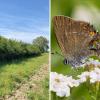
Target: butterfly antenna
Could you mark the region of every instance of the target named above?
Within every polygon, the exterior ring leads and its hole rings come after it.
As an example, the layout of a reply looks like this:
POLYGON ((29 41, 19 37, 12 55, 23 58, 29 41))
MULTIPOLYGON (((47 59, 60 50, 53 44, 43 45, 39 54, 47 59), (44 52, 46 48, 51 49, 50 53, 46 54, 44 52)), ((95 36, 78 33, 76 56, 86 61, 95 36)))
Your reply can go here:
POLYGON ((53 54, 59 55, 63 57, 64 57, 64 56, 56 51, 55 53, 53 52, 50 53, 53 54))

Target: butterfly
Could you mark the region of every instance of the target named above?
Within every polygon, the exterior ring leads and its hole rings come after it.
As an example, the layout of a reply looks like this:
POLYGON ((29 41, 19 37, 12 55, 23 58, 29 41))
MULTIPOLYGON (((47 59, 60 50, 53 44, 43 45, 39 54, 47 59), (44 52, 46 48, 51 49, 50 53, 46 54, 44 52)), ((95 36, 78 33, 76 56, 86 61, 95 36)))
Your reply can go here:
POLYGON ((78 66, 82 64, 82 60, 83 60, 89 57, 94 55, 98 55, 99 57, 100 53, 100 35, 90 23, 82 21, 75 20, 69 17, 63 16, 54 16, 53 21, 54 32, 56 36, 56 38, 61 49, 63 55, 65 59, 64 62, 65 64, 69 64, 75 67, 76 66, 78 66))

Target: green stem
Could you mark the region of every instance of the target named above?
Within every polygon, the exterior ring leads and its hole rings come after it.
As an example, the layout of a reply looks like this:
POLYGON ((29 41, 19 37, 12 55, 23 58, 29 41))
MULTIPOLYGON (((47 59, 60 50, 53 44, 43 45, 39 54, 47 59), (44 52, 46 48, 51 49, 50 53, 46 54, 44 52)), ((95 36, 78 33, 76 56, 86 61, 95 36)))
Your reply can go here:
POLYGON ((96 85, 96 99, 94 100, 98 100, 98 96, 99 86, 99 82, 97 82, 96 85))

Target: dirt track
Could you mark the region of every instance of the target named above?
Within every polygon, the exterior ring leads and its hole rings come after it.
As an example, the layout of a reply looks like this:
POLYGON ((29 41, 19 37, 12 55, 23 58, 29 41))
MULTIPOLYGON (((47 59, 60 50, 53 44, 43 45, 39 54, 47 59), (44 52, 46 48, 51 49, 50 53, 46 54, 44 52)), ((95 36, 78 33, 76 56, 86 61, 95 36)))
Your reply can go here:
POLYGON ((8 96, 7 96, 3 99, 1 100, 28 100, 27 96, 27 92, 31 89, 31 90, 36 91, 37 87, 38 88, 40 87, 35 83, 40 81, 44 79, 45 79, 45 78, 48 74, 48 67, 49 69, 48 64, 43 64, 45 65, 42 65, 40 69, 32 76, 30 77, 28 81, 27 81, 23 84, 15 91, 14 91, 12 95, 8 96))

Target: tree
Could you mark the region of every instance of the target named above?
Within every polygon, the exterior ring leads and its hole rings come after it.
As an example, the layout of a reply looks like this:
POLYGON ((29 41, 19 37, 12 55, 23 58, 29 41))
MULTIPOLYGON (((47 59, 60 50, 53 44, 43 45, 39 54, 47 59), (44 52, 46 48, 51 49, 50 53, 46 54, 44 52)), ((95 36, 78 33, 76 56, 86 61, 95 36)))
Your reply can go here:
POLYGON ((44 53, 42 52, 47 52, 49 48, 48 43, 49 43, 47 39, 45 37, 41 36, 37 37, 37 38, 33 40, 33 45, 34 45, 38 46, 41 52, 44 53))
POLYGON ((25 43, 21 41, 14 40, 5 38, 1 36, 0 37, 0 61, 6 61, 4 60, 9 61, 10 60, 17 59, 27 57, 29 57, 36 56, 41 54, 41 52, 38 46, 32 45, 34 44, 25 43))

